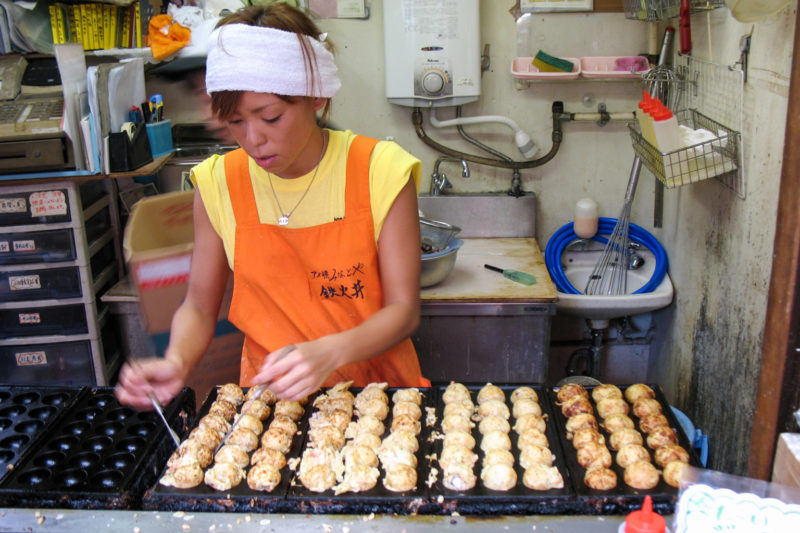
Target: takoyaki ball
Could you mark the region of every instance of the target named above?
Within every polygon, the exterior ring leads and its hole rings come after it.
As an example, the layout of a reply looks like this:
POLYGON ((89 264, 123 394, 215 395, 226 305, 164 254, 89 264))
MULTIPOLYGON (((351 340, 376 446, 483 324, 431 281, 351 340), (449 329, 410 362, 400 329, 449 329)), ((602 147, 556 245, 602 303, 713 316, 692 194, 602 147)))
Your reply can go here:
POLYGON ((676 461, 672 461, 663 466, 663 470, 662 475, 666 483, 674 487, 679 487, 681 481, 689 467, 687 463, 678 460, 676 461))
POLYGON ((264 401, 260 399, 255 399, 253 400, 246 400, 241 408, 241 412, 255 416, 262 422, 268 418, 271 412, 270 406, 264 401))
POLYGON ((513 467, 515 461, 512 453, 508 450, 496 449, 494 450, 489 450, 484 456, 482 463, 483 468, 494 464, 505 464, 513 467))
POLYGON ((380 436, 384 433, 385 429, 384 423, 376 417, 370 415, 366 415, 358 418, 357 420, 350 422, 345 432, 346 437, 351 438, 360 433, 369 433, 380 436))
POLYGON ((493 416, 502 417, 506 419, 510 418, 510 410, 504 401, 496 400, 485 400, 484 402, 479 404, 477 412, 480 417, 493 416))
POLYGON ((387 447, 382 447, 378 450, 377 454, 384 469, 396 464, 401 464, 416 467, 418 463, 416 455, 412 452, 398 446, 391 446, 387 447))
POLYGON ((650 455, 647 449, 641 445, 635 444, 629 444, 622 446, 616 454, 616 462, 620 467, 625 468, 631 464, 640 461, 650 462, 650 455))
POLYGON ((313 407, 320 413, 326 413, 335 410, 345 411, 347 413, 348 419, 352 417, 354 406, 353 401, 343 397, 331 397, 324 395, 316 397, 313 403, 313 407))
POLYGON ((170 486, 182 489, 194 488, 204 482, 204 473, 203 469, 197 462, 180 465, 173 469, 168 470, 159 481, 161 485, 170 486))
POLYGON ((554 489, 559 489, 564 487, 564 482, 563 478, 558 470, 555 466, 550 466, 542 464, 532 464, 529 468, 525 469, 523 476, 523 484, 528 488, 532 490, 543 491, 554 489))
POLYGON ((288 434, 293 435, 297 433, 297 427, 296 423, 292 419, 287 416, 279 415, 280 416, 275 416, 269 425, 269 429, 276 429, 284 432, 288 434))
POLYGON ((452 463, 449 467, 443 471, 443 484, 447 489, 455 491, 465 491, 473 488, 477 480, 477 476, 474 474, 473 467, 462 463, 452 463))
POLYGON ((357 397, 356 406, 356 411, 359 417, 364 416, 372 416, 382 421, 388 416, 389 411, 389 407, 387 403, 379 399, 372 399, 360 402, 359 403, 357 397))
POLYGON ((262 447, 274 449, 284 454, 290 450, 292 441, 292 435, 286 433, 278 429, 268 429, 261 435, 260 442, 262 447))
POLYGON ((443 418, 446 418, 447 416, 454 415, 462 416, 465 418, 470 419, 474 413, 474 407, 472 403, 455 402, 444 405, 443 418))
POLYGON ((245 394, 239 385, 232 383, 228 383, 223 385, 218 389, 217 398, 221 398, 229 401, 237 407, 243 403, 245 399, 245 394))
POLYGON ((380 436, 368 433, 362 433, 354 436, 350 442, 350 443, 354 445, 365 446, 370 448, 376 452, 380 447, 382 443, 380 436))
POLYGON ((484 434, 490 431, 501 431, 508 433, 511 429, 510 423, 505 418, 497 416, 487 416, 481 420, 478 426, 480 434, 484 434))
POLYGON ((580 465, 585 468, 588 469, 600 467, 609 468, 613 463, 612 457, 607 447, 594 443, 588 443, 577 451, 577 460, 580 465))
POLYGON ((342 432, 332 426, 324 426, 308 430, 308 435, 311 443, 316 447, 327 446, 337 449, 341 449, 344 445, 346 437, 342 432))
POLYGON ((603 428, 610 433, 613 433, 621 429, 635 429, 635 425, 632 419, 626 415, 618 414, 620 415, 612 415, 604 419, 602 423, 603 428))
POLYGON ((656 399, 650 398, 639 398, 633 405, 633 413, 640 419, 650 415, 663 413, 662 412, 661 404, 656 399))
POLYGON ((236 427, 230 434, 227 439, 226 444, 239 446, 248 452, 255 450, 259 445, 259 439, 258 435, 249 429, 242 427, 236 427))
POLYGON ((334 487, 334 494, 340 494, 344 492, 354 492, 356 493, 370 490, 376 486, 381 472, 375 467, 359 464, 352 464, 346 467, 343 482, 334 487))
POLYGON ((642 398, 655 398, 655 391, 647 385, 643 384, 635 384, 626 388, 624 394, 625 398, 629 403, 634 404, 638 400, 642 398))
POLYGON ((623 394, 620 388, 613 384, 602 384, 593 388, 591 394, 592 399, 597 403, 604 399, 613 398, 623 399, 623 394))
POLYGON ((612 415, 619 414, 627 415, 630 410, 629 404, 623 398, 606 398, 596 403, 597 414, 604 419, 612 415))
POLYGON ((647 446, 654 450, 657 450, 665 446, 672 444, 678 444, 678 435, 672 428, 663 426, 654 429, 646 438, 647 446))
POLYGON ((443 448, 439 456, 438 461, 443 470, 447 470, 454 463, 464 464, 472 468, 478 460, 478 455, 470 449, 462 446, 455 445, 449 446, 443 448))
POLYGON ((394 416, 391 423, 390 430, 391 432, 402 431, 409 431, 415 435, 419 435, 421 428, 421 422, 410 415, 406 414, 401 414, 403 415, 394 416))
POLYGON ((269 406, 273 404, 278 400, 274 392, 267 388, 259 387, 253 386, 255 387, 250 387, 245 395, 245 402, 254 400, 255 399, 262 401, 269 406), (259 395, 260 389, 261 391, 259 395))
POLYGON ((346 405, 352 408, 355 402, 355 397, 351 391, 347 390, 341 390, 337 391, 331 390, 327 394, 328 398, 332 401, 332 405, 339 406, 346 405))
POLYGON ((669 427, 670 425, 668 419, 661 413, 657 413, 642 417, 639 421, 639 427, 644 433, 649 434, 657 428, 660 427, 669 427))
POLYGON ((648 461, 638 461, 627 466, 624 471, 624 480, 627 485, 633 488, 644 490, 651 489, 659 483, 660 477, 659 471, 648 461))
POLYGON ((297 401, 280 400, 275 403, 274 412, 275 416, 283 415, 288 417, 295 421, 299 420, 304 414, 305 410, 302 404, 297 401))
POLYGON ((520 451, 519 458, 519 463, 523 469, 527 469, 536 464, 541 464, 550 466, 555 462, 555 457, 552 453, 549 448, 541 446, 531 446, 520 451))
POLYGON ((495 449, 500 449, 511 450, 511 441, 508 434, 502 431, 492 431, 483 435, 480 442, 480 448, 485 452, 495 449))
POLYGON ((212 450, 216 448, 222 440, 223 437, 219 435, 216 431, 205 427, 200 427, 198 426, 191 431, 187 439, 196 441, 203 446, 212 450))
POLYGON ((336 476, 332 468, 327 463, 316 464, 306 469, 302 469, 297 476, 305 488, 313 492, 323 492, 332 488, 336 483, 336 476))
POLYGON ((419 448, 419 443, 416 435, 412 432, 407 430, 400 429, 390 433, 382 442, 381 447, 386 446, 398 446, 413 452, 416 452, 419 448))
POLYGON ((301 473, 309 470, 316 465, 327 465, 332 466, 338 461, 339 451, 329 446, 306 448, 303 452, 300 464, 300 471, 301 473))
POLYGON ((349 390, 352 385, 352 380, 350 381, 342 381, 337 383, 326 391, 326 395, 327 394, 332 397, 336 396, 340 396, 350 394, 351 398, 353 393, 349 390))
POLYGON ((515 469, 511 466, 504 464, 493 464, 481 469, 480 477, 484 486, 492 490, 502 491, 506 491, 514 487, 517 482, 517 475, 515 469))
POLYGON ((198 427, 203 427, 215 431, 222 437, 224 437, 230 429, 231 424, 221 416, 216 414, 207 414, 200 419, 198 423, 198 427))
POLYGON ((676 461, 687 463, 689 463, 690 459, 689 453, 682 446, 675 444, 668 444, 655 450, 654 454, 656 463, 660 466, 665 467, 668 463, 676 461))
POLYGON ((566 433, 567 439, 582 429, 592 429, 599 430, 599 425, 594 415, 589 413, 582 413, 568 418, 565 424, 566 433))
POLYGON ((462 446, 471 450, 475 448, 476 443, 475 439, 470 432, 462 431, 450 431, 452 432, 445 433, 443 437, 443 447, 456 446, 462 446))
POLYGON ((598 430, 591 428, 585 428, 580 430, 579 430, 572 435, 572 445, 577 450, 589 443, 596 443, 605 446, 605 438, 598 430))
POLYGON ((366 446, 356 445, 349 443, 342 450, 342 457, 346 466, 356 464, 371 467, 377 467, 379 464, 379 458, 375 451, 371 448, 366 446))
POLYGON ((238 422, 236 428, 244 428, 248 429, 257 435, 260 435, 263 431, 263 425, 260 419, 248 413, 239 415, 235 418, 234 422, 238 422))
POLYGON ((513 404, 520 400, 524 399, 533 401, 538 403, 539 398, 537 392, 531 387, 525 386, 521 386, 513 390, 510 397, 513 404))
POLYGON ((169 469, 183 465, 195 463, 199 464, 202 469, 211 464, 213 458, 212 453, 213 449, 202 444, 198 440, 188 439, 181 443, 179 447, 175 450, 168 460, 167 465, 169 469))
POLYGON ((278 450, 261 446, 255 451, 253 453, 250 459, 250 463, 252 466, 261 462, 265 462, 280 470, 282 468, 288 463, 284 454, 278 450))
POLYGON ((623 446, 627 444, 636 444, 640 445, 644 444, 644 440, 640 432, 634 429, 624 428, 611 434, 609 438, 609 445, 613 450, 618 451, 623 446))
POLYGON ((523 416, 532 414, 542 416, 542 410, 540 405, 537 401, 523 398, 514 403, 513 406, 512 411, 514 418, 519 418, 523 416))
POLYGON ((615 488, 617 485, 617 476, 614 471, 608 468, 599 467, 586 470, 584 477, 584 482, 586 486, 594 490, 606 491, 615 488))
POLYGON ((386 489, 395 492, 407 492, 415 489, 417 484, 417 472, 415 467, 403 464, 394 464, 384 469, 385 473, 383 484, 386 489))
POLYGON ((557 398, 559 405, 574 397, 582 397, 588 400, 589 395, 586 389, 582 385, 576 384, 565 384, 558 389, 557 394, 557 398))
POLYGON ((209 409, 209 414, 217 414, 223 417, 227 421, 232 421, 237 413, 237 406, 227 400, 222 398, 217 398, 211 405, 209 409))
POLYGON ((593 414, 594 410, 590 401, 587 397, 581 396, 573 396, 560 404, 562 413, 565 417, 570 418, 580 414, 593 414))
POLYGON ((262 492, 272 492, 281 480, 281 475, 278 469, 267 462, 260 462, 252 467, 247 474, 247 483, 250 489, 262 492))
POLYGON ((234 487, 239 485, 244 478, 244 470, 236 464, 227 462, 216 463, 206 470, 204 477, 205 484, 215 490, 220 491, 227 491, 234 487))
POLYGON ((342 432, 345 432, 352 418, 349 412, 339 409, 333 409, 329 411, 315 411, 309 419, 309 425, 310 429, 314 429, 326 426, 331 426, 342 432))
POLYGON ((392 401, 395 405, 402 402, 410 402, 415 404, 420 407, 422 403, 422 393, 416 388, 402 388, 395 391, 392 396, 392 401))
POLYGON ((451 382, 446 388, 442 396, 442 399, 445 404, 466 402, 468 403, 472 403, 470 392, 463 384, 459 383, 451 382))
POLYGON ((417 420, 421 419, 422 415, 422 411, 419 405, 414 402, 404 401, 394 403, 392 410, 393 417, 404 415, 406 415, 417 420))
POLYGON ((355 396, 354 405, 357 410, 364 409, 366 404, 377 401, 388 405, 388 397, 384 390, 378 387, 367 386, 355 396))
POLYGON ((214 458, 215 463, 220 463, 225 462, 237 464, 240 468, 246 468, 250 463, 250 458, 247 452, 242 448, 236 445, 226 444, 220 448, 215 455, 214 458))
POLYGON ((469 432, 474 425, 474 424, 470 419, 460 415, 446 415, 441 422, 442 432, 447 433, 454 431, 462 431, 469 432))
POLYGON ((534 428, 525 430, 518 434, 517 447, 522 450, 530 446, 550 446, 547 437, 544 432, 538 429, 532 429, 534 428))
POLYGON ((544 417, 532 414, 530 415, 526 415, 519 418, 515 421, 513 428, 518 435, 527 430, 534 429, 544 432, 546 429, 546 422, 544 417))
POLYGON ((482 404, 488 401, 496 401, 505 402, 505 392, 499 387, 490 383, 488 383, 480 389, 477 395, 477 400, 478 404, 482 404))

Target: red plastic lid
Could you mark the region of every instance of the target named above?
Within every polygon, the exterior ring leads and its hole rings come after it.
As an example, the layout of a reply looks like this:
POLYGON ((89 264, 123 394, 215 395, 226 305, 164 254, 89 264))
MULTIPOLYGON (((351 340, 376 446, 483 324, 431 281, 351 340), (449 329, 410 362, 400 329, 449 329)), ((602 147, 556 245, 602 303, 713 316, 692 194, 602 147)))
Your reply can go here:
POLYGON ((661 104, 651 110, 651 114, 656 122, 657 121, 665 120, 670 118, 674 115, 667 107, 661 104))
POLYGON ((641 510, 632 512, 626 517, 625 526, 625 533, 664 533, 666 530, 666 523, 663 517, 653 511, 652 506, 652 499, 648 494, 645 499, 641 510))

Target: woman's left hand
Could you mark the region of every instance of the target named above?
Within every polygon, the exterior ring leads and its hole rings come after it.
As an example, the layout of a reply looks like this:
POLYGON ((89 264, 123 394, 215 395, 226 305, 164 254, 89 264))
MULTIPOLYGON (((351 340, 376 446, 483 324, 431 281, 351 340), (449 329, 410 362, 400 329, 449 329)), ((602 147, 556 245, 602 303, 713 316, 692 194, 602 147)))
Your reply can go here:
POLYGON ((317 340, 288 346, 275 351, 268 355, 260 371, 253 379, 254 384, 268 384, 270 390, 275 393, 278 398, 289 400, 298 400, 306 397, 318 390, 330 374, 339 367, 339 353, 335 346, 335 342, 332 337, 324 337, 317 340))

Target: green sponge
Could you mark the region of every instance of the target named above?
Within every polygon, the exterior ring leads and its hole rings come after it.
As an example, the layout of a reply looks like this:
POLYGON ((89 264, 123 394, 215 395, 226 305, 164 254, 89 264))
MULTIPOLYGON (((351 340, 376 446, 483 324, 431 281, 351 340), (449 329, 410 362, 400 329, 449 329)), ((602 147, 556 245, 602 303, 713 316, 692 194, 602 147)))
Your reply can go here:
POLYGON ((572 62, 552 56, 540 50, 533 59, 532 64, 540 70, 538 71, 547 72, 572 72, 574 65, 572 62))

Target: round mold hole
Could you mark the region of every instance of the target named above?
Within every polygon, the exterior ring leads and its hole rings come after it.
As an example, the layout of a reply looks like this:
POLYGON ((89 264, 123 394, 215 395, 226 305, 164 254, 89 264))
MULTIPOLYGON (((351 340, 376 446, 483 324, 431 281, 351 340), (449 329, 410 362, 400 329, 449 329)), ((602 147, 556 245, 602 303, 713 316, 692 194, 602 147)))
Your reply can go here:
POLYGON ((67 469, 59 473, 55 480, 57 485, 68 488, 79 485, 85 481, 88 476, 85 470, 72 468, 71 469, 67 469))
POLYGON ((25 407, 21 405, 13 405, 8 407, 1 409, 0 412, 0 417, 7 417, 9 418, 18 416, 22 414, 26 411, 25 407))
POLYGON ((109 447, 112 443, 112 439, 108 437, 104 436, 98 436, 90 438, 83 443, 83 447, 85 450, 89 450, 101 453, 109 447))
POLYGON ((96 487, 111 488, 117 487, 124 476, 121 472, 113 470, 104 470, 99 472, 91 478, 90 483, 91 485, 96 487))
POLYGON ((43 407, 39 407, 31 410, 29 413, 31 417, 43 420, 47 418, 56 412, 56 410, 54 407, 47 406, 43 407))
POLYGON ((144 448, 146 443, 146 439, 139 437, 132 437, 121 440, 116 447, 118 451, 124 451, 135 454, 144 448))
POLYGON ((88 404, 92 406, 104 407, 115 401, 112 394, 104 393, 100 393, 88 400, 88 404))
POLYGON ((99 407, 89 407, 83 409, 77 413, 76 412, 75 418, 82 420, 92 421, 96 418, 101 415, 102 411, 99 407))
POLYGON ((13 449, 18 449, 29 441, 30 437, 26 435, 12 435, 0 441, 0 448, 13 449))
POLYGON ((0 391, 0 402, 3 402, 7 400, 11 397, 11 393, 7 391, 0 391))
POLYGON ((65 393, 56 393, 45 396, 43 399, 42 402, 43 404, 55 406, 60 405, 66 402, 70 398, 69 394, 65 393))
POLYGON ((13 423, 10 419, 6 418, 0 418, 0 431, 2 431, 8 429, 13 423))
POLYGON ((87 470, 91 468, 100 460, 100 456, 96 453, 90 452, 83 452, 76 455, 68 461, 69 466, 76 468, 83 469, 87 470))
POLYGON ((156 424, 152 422, 144 422, 142 423, 135 424, 128 428, 128 434, 145 437, 151 433, 155 428, 156 424))
POLYGON ((38 486, 47 482, 50 478, 52 474, 51 471, 45 468, 37 468, 23 473, 19 476, 18 481, 19 483, 32 486, 38 486))
POLYGON ((126 407, 122 407, 109 411, 106 416, 110 420, 116 420, 123 421, 134 415, 135 411, 131 408, 126 407))
POLYGON ((66 436, 62 436, 52 440, 50 443, 50 448, 55 450, 68 451, 74 448, 79 443, 79 439, 74 436, 68 435, 66 436))
POLYGON ((123 429, 123 424, 119 422, 107 422, 100 425, 95 428, 96 433, 109 436, 113 436, 114 435, 123 429))
POLYGON ((81 435, 87 432, 90 428, 90 424, 86 422, 82 421, 74 422, 67 425, 63 428, 62 432, 73 435, 81 435))
POLYGON ((13 451, 9 450, 0 450, 0 464, 4 463, 8 463, 12 461, 16 454, 13 451))
POLYGON ((25 433, 29 434, 33 433, 43 426, 45 424, 40 420, 34 420, 25 421, 18 424, 14 427, 14 431, 21 433, 25 433))
POLYGON ((135 457, 131 453, 123 452, 117 452, 107 457, 103 465, 107 469, 111 469, 122 470, 127 468, 135 462, 135 457))
POLYGON ((66 455, 64 453, 56 451, 51 451, 39 455, 32 461, 36 466, 52 468, 57 466, 61 464, 66 459, 66 455))
POLYGON ((41 396, 35 392, 30 392, 26 393, 20 394, 14 397, 13 402, 17 404, 25 405, 29 405, 39 400, 41 396))

